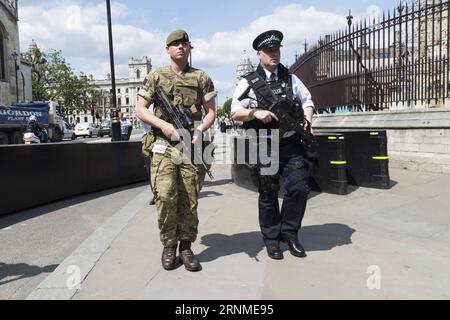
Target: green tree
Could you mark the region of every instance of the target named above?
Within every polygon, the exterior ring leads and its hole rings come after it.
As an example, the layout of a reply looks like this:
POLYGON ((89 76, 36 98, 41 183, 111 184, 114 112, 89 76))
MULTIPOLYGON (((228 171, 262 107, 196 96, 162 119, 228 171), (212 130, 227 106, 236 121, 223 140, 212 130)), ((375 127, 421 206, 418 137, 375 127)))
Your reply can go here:
POLYGON ((31 50, 32 66, 33 94, 35 100, 46 101, 57 101, 62 108, 60 111, 65 116, 75 113, 77 111, 86 111, 95 105, 101 95, 101 90, 90 82, 89 78, 83 73, 76 75, 70 66, 62 56, 60 51, 53 50, 48 53, 41 52, 39 48, 36 47, 31 50))
POLYGON ((231 110, 232 99, 230 98, 226 100, 221 108, 218 108, 217 113, 217 114, 220 118, 222 116, 226 113, 230 116, 231 110))

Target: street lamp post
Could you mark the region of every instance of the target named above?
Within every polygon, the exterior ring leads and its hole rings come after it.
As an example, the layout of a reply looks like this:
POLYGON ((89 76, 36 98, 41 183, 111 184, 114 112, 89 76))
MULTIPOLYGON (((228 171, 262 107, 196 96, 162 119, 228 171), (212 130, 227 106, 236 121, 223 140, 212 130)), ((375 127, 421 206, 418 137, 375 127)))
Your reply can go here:
POLYGON ((25 94, 25 80, 24 75, 22 71, 20 71, 22 79, 22 84, 23 93, 22 95, 23 101, 24 103, 26 99, 25 94))
POLYGON ((19 69, 17 64, 17 60, 19 55, 15 50, 11 55, 13 57, 15 70, 16 89, 16 102, 19 103, 19 95, 18 78, 18 69, 19 69))
POLYGON ((116 87, 115 77, 114 58, 113 41, 112 34, 111 11, 110 0, 106 0, 107 9, 108 27, 109 40, 110 58, 111 71, 112 85, 111 119, 112 119, 112 141, 121 141, 121 129, 120 124, 119 113, 117 108, 116 87))

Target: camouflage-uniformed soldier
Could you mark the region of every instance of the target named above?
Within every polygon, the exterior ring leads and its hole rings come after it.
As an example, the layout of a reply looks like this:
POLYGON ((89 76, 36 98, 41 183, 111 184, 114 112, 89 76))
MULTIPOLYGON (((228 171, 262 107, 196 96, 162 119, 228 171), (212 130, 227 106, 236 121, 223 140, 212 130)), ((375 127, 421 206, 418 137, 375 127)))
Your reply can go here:
POLYGON ((188 34, 183 30, 176 30, 169 35, 166 41, 166 50, 171 60, 170 66, 160 68, 150 73, 145 80, 143 88, 139 92, 139 100, 136 112, 138 117, 144 122, 152 126, 155 138, 152 148, 151 178, 156 196, 156 204, 161 241, 164 247, 162 255, 162 264, 165 270, 173 270, 176 265, 176 252, 179 242, 179 250, 180 258, 188 271, 200 271, 201 266, 191 249, 191 243, 195 241, 197 237, 199 220, 197 215, 198 197, 205 175, 204 169, 200 166, 191 163, 175 146, 179 142, 172 142, 181 138, 174 126, 165 120, 160 106, 156 102, 154 98, 155 87, 160 86, 165 92, 173 106, 179 106, 190 107, 192 114, 192 120, 196 122, 196 127, 188 128, 192 135, 192 144, 196 143, 199 135, 194 133, 207 131, 213 123, 216 115, 214 83, 204 71, 189 67, 188 59, 192 49, 188 34), (155 103, 152 111, 148 110, 152 103, 155 103))

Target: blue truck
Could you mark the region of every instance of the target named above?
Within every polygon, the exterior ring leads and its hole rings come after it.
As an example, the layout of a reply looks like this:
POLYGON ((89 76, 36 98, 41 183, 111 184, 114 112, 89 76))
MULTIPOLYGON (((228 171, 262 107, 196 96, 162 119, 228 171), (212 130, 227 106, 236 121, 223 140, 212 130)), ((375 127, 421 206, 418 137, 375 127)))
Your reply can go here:
POLYGON ((29 116, 35 115, 39 124, 46 129, 50 141, 55 142, 62 141, 64 130, 64 121, 58 114, 57 110, 58 104, 55 102, 30 102, 28 103, 21 103, 8 107, 0 106, 0 144, 22 144, 22 138, 28 124, 29 116))

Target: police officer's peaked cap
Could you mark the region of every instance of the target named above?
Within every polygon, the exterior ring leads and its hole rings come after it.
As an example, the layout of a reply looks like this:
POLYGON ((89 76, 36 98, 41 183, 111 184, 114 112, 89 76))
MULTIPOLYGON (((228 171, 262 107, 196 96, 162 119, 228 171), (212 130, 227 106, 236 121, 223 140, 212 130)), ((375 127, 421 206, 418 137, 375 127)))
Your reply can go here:
POLYGON ((282 47, 281 42, 283 39, 283 35, 280 31, 276 30, 270 30, 260 34, 258 37, 257 36, 253 42, 253 46, 254 50, 258 51, 264 48, 278 47, 282 47))
POLYGON ((186 42, 190 42, 189 37, 186 31, 182 30, 176 30, 169 34, 168 38, 167 36, 166 45, 168 46, 173 42, 177 41, 186 42))

